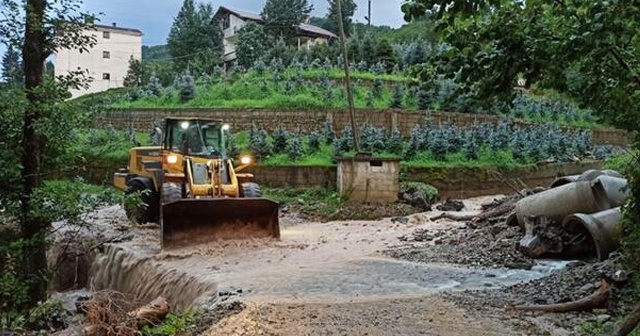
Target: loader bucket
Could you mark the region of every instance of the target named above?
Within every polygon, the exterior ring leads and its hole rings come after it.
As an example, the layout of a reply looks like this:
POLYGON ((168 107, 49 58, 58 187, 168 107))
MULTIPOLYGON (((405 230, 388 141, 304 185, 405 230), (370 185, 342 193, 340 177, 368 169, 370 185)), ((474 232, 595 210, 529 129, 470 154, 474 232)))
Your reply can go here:
POLYGON ((168 249, 212 242, 222 240, 280 237, 278 213, 278 203, 260 198, 210 198, 208 199, 184 199, 163 205, 161 222, 162 230, 162 249, 168 249))

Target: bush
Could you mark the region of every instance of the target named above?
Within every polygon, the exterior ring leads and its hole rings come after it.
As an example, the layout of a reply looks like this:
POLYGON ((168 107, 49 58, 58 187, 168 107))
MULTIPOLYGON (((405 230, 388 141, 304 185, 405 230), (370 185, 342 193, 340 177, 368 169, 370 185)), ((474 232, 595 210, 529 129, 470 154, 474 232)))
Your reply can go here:
POLYGON ((289 138, 289 133, 284 127, 280 126, 272 133, 273 143, 273 149, 274 153, 284 153, 287 149, 287 145, 289 138))
POLYGON ((333 128, 332 120, 329 118, 327 118, 324 123, 323 128, 323 132, 324 140, 327 145, 331 145, 334 141, 336 136, 335 132, 333 128))
POLYGON ((397 126, 395 126, 390 136, 387 140, 386 145, 386 150, 391 153, 394 154, 399 155, 402 153, 403 147, 403 140, 401 136, 400 132, 397 126))
POLYGON ((424 183, 418 182, 402 182, 400 185, 400 193, 402 194, 406 193, 409 194, 420 193, 426 202, 430 203, 435 203, 438 199, 438 190, 434 187, 430 185, 424 183))
POLYGON ((142 336, 168 336, 181 335, 190 330, 195 329, 197 313, 194 309, 183 313, 169 313, 163 321, 156 325, 143 327, 141 331, 142 336))
POLYGON ((392 98, 389 107, 392 108, 402 108, 403 106, 403 97, 404 97, 402 85, 398 84, 394 85, 394 90, 392 98))
POLYGON ((319 151, 320 149, 322 139, 322 135, 320 133, 313 131, 309 136, 308 140, 308 144, 309 152, 311 153, 315 153, 319 151))
POLYGON ((298 135, 293 135, 289 140, 286 149, 287 154, 289 158, 293 161, 295 161, 301 158, 304 154, 302 142, 301 137, 298 135))
POLYGON ((259 159, 263 159, 267 157, 273 153, 273 145, 269 142, 267 133, 264 129, 258 128, 254 125, 252 128, 252 133, 250 137, 249 150, 253 153, 255 157, 259 159))
POLYGON ((195 98, 196 90, 195 81, 193 77, 189 73, 185 73, 180 79, 178 86, 179 96, 181 102, 187 102, 195 98))

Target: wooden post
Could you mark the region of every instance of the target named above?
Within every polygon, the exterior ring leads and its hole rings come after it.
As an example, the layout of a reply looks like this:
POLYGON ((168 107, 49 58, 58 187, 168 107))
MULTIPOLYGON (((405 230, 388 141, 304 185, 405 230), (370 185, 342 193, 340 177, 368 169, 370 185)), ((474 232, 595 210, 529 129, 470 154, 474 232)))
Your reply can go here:
POLYGON ((348 53, 346 45, 346 39, 344 29, 341 0, 336 0, 337 4, 338 14, 338 22, 340 34, 340 38, 342 49, 344 62, 345 80, 346 85, 349 108, 351 123, 353 134, 353 140, 354 148, 356 155, 360 152, 359 142, 359 138, 357 126, 355 118, 355 111, 353 94, 350 76, 348 53))

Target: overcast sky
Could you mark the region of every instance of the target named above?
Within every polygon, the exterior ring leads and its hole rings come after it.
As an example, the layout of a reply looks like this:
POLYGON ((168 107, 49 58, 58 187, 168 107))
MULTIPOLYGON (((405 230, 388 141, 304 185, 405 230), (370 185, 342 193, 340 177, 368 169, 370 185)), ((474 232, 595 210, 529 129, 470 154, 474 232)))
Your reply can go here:
MULTIPOLYGON (((99 17, 102 24, 110 24, 115 21, 120 26, 140 29, 144 32, 143 44, 148 45, 164 44, 174 18, 177 14, 183 1, 179 0, 84 0, 84 10, 95 13, 105 13, 99 17)), ((400 8, 402 0, 372 0, 372 23, 376 25, 385 25, 396 27, 403 25, 402 14, 400 8)), ((210 2, 216 9, 220 5, 260 13, 265 0, 217 0, 213 1, 199 0, 196 2, 210 2)), ((325 16, 327 11, 327 0, 310 0, 314 7, 313 16, 325 16)), ((356 0, 358 7, 354 20, 360 22, 364 22, 367 9, 367 0, 356 0)))

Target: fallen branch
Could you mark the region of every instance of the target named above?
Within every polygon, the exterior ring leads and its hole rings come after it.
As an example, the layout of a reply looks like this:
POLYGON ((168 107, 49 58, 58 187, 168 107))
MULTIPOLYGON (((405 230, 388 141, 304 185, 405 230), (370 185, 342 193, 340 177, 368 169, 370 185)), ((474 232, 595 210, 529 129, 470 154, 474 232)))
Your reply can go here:
POLYGON ((535 311, 557 313, 576 311, 587 311, 608 306, 611 290, 611 286, 608 282, 604 281, 598 290, 592 294, 584 298, 574 301, 563 303, 544 305, 523 305, 513 306, 513 309, 524 311, 535 311))
POLYGON ((640 321, 640 305, 638 305, 630 314, 625 321, 619 328, 614 335, 617 336, 625 336, 631 333, 637 326, 640 321))
POLYGON ((154 324, 164 319, 170 311, 170 306, 166 299, 162 297, 158 297, 150 303, 137 309, 133 311, 128 313, 128 317, 135 319, 139 329, 140 328, 145 325, 154 324))
POLYGON ((85 303, 84 308, 89 324, 84 330, 85 336, 135 336, 140 335, 138 331, 142 326, 159 322, 166 317, 170 310, 170 307, 166 299, 159 297, 148 304, 132 311, 126 312, 133 307, 131 300, 121 293, 110 291, 102 291, 93 294, 92 299, 85 303))

